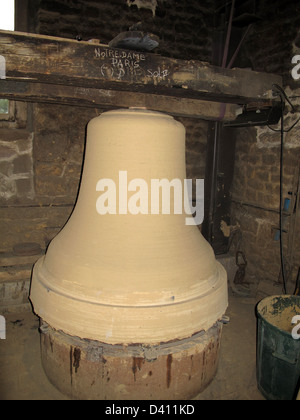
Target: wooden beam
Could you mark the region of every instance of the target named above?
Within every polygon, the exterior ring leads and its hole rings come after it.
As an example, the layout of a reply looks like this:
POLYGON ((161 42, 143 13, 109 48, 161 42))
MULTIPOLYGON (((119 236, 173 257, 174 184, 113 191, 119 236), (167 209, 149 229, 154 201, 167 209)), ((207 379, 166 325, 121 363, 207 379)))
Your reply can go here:
MULTIPOLYGON (((0 267, 9 267, 21 265, 34 264, 40 257, 44 255, 44 253, 32 256, 17 256, 7 253, 0 253, 0 267)), ((1 280, 1 275, 0 278, 1 280)))
POLYGON ((222 112, 220 103, 186 98, 181 98, 154 94, 91 88, 27 82, 13 82, 8 80, 4 83, 0 82, 0 97, 11 100, 51 103, 97 108, 134 107, 145 107, 148 109, 165 112, 175 116, 198 118, 208 120, 217 120, 222 116, 223 121, 231 121, 235 119, 240 107, 234 104, 227 104, 224 116, 222 112))
MULTIPOLYGON (((282 77, 275 75, 255 72, 243 69, 225 69, 194 60, 187 61, 163 57, 159 55, 112 48, 100 44, 39 35, 16 32, 0 31, 0 54, 6 59, 6 76, 8 81, 22 81, 100 89, 149 93, 175 97, 181 97, 193 99, 203 99, 215 102, 223 102, 239 104, 245 104, 251 102, 272 102, 272 84, 282 85, 282 77)), ((1 80, 2 85, 6 80, 1 80)))

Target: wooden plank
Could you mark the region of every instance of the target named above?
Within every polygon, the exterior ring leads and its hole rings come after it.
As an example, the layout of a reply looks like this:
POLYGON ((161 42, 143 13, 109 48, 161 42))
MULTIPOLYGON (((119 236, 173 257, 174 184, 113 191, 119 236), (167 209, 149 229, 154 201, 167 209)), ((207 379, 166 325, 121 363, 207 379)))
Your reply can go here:
POLYGON ((32 268, 32 264, 29 265, 21 266, 4 267, 0 267, 0 284, 3 283, 20 281, 25 280, 30 280, 31 276, 32 268))
POLYGON ((0 83, 0 97, 7 99, 14 100, 37 102, 52 103, 97 108, 95 107, 111 108, 145 107, 152 110, 166 112, 172 115, 176 116, 198 118, 208 120, 216 120, 223 116, 223 121, 229 121, 234 120, 240 107, 234 104, 227 104, 225 114, 223 115, 220 103, 194 99, 173 97, 162 95, 134 92, 130 92, 90 88, 26 82, 18 82, 6 81, 6 83, 0 83))
MULTIPOLYGON (((272 97, 272 84, 282 85, 282 77, 275 75, 255 72, 244 69, 225 69, 211 65, 207 63, 193 60, 188 61, 163 57, 155 54, 134 52, 129 50, 118 49, 99 44, 53 37, 15 32, 0 31, 0 54, 6 59, 6 74, 7 80, 12 80, 59 84, 91 88, 146 92, 154 94, 160 94, 178 97, 204 99, 212 101, 245 104, 251 102, 270 101, 272 97)), ((6 80, 1 80, 2 85, 6 80)))
POLYGON ((44 255, 45 254, 41 254, 32 256, 17 256, 6 253, 0 253, 0 267, 9 267, 23 265, 34 264, 40 257, 44 255))

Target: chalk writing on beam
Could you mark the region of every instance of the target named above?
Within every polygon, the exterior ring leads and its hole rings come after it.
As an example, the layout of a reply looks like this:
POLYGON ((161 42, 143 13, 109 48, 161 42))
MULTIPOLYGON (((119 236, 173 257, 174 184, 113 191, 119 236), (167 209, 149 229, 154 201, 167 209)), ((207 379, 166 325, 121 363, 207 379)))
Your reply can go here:
POLYGON ((159 66, 157 70, 148 69, 147 72, 147 77, 150 77, 154 79, 160 79, 164 80, 169 74, 169 70, 168 69, 162 70, 159 66))
POLYGON ((112 78, 117 80, 121 80, 125 77, 146 77, 156 82, 156 83, 166 79, 170 73, 168 69, 162 69, 161 67, 155 68, 148 68, 147 63, 147 56, 144 54, 136 52, 128 51, 99 47, 94 49, 95 58, 105 62, 100 67, 101 76, 105 78, 112 78))

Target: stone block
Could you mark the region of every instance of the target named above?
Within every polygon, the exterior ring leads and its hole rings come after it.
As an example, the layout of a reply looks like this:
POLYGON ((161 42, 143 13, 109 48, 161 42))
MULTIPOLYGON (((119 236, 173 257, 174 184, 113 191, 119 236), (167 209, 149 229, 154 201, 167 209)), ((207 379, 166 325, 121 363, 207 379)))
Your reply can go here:
POLYGON ((62 177, 52 176, 37 176, 35 179, 35 191, 38 196, 44 196, 49 197, 50 201, 56 197, 69 197, 69 192, 65 181, 62 177))
POLYGON ((52 239, 52 231, 57 231, 62 228, 62 227, 68 219, 73 208, 73 204, 69 206, 65 205, 64 206, 24 207, 0 208, 0 230, 1 234, 0 239, 0 252, 6 252, 12 249, 16 243, 31 242, 39 243, 44 250, 46 239, 48 242, 48 232, 50 231, 52 239))
POLYGON ((7 282, 0 284, 0 310, 8 306, 15 306, 22 305, 29 302, 28 298, 29 294, 30 281, 28 278, 27 280, 19 281, 7 282))
POLYGON ((271 166, 276 165, 278 166, 280 162, 278 153, 274 153, 274 149, 268 148, 269 149, 264 149, 262 156, 262 164, 266 166, 271 166))
POLYGON ((49 177, 47 176, 54 177, 61 177, 63 173, 64 169, 64 164, 53 162, 37 162, 35 165, 35 176, 38 177, 49 177))
POLYGON ((17 190, 16 185, 14 180, 0 173, 0 201, 3 202, 15 196, 17 190))
POLYGON ((16 146, 19 154, 27 153, 31 155, 32 153, 33 136, 33 132, 29 137, 23 140, 24 139, 21 139, 16 142, 16 146))
POLYGON ((5 177, 9 177, 13 174, 12 173, 13 168, 11 163, 7 161, 1 161, 0 159, 0 174, 4 175, 5 177))
POLYGON ((32 159, 30 155, 28 154, 22 154, 15 158, 13 162, 13 173, 15 174, 19 174, 23 173, 23 174, 32 172, 32 159))
POLYGON ((34 198, 35 194, 34 189, 33 182, 32 178, 22 178, 20 179, 16 179, 15 182, 17 190, 17 196, 20 197, 26 197, 32 199, 34 198))
POLYGON ((66 135, 60 134, 47 133, 42 135, 40 134, 36 135, 36 138, 34 150, 34 160, 41 162, 46 162, 61 161, 62 158, 67 157, 67 147, 68 141, 66 135))
POLYGON ((9 145, 9 144, 2 142, 0 145, 0 160, 9 160, 16 156, 16 152, 14 148, 9 145))

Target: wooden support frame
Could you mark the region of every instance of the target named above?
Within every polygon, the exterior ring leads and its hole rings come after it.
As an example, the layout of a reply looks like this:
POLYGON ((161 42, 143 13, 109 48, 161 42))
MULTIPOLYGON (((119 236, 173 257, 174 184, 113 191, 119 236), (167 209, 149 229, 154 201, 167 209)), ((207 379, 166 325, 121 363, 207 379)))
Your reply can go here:
POLYGON ((0 81, 0 97, 9 99, 36 102, 47 102, 96 107, 118 107, 141 106, 175 115, 212 120, 234 120, 242 105, 255 102, 257 107, 262 104, 271 106, 274 100, 272 93, 272 84, 283 84, 280 76, 239 69, 225 69, 202 62, 193 60, 187 61, 163 57, 159 55, 112 48, 100 44, 18 32, 0 31, 0 53, 6 60, 6 78, 0 81), (220 104, 226 103, 225 114, 220 104))
MULTIPOLYGON (((208 120, 217 120, 221 114, 221 107, 219 103, 194 99, 175 97, 164 95, 136 92, 130 92, 114 90, 58 85, 54 84, 6 81, 0 88, 0 96, 13 100, 61 104, 93 108, 109 108, 145 107, 149 109, 168 113, 180 117, 185 117, 202 118, 208 120)), ((223 117, 224 121, 234 120, 240 107, 234 104, 227 104, 225 113, 223 117)))

